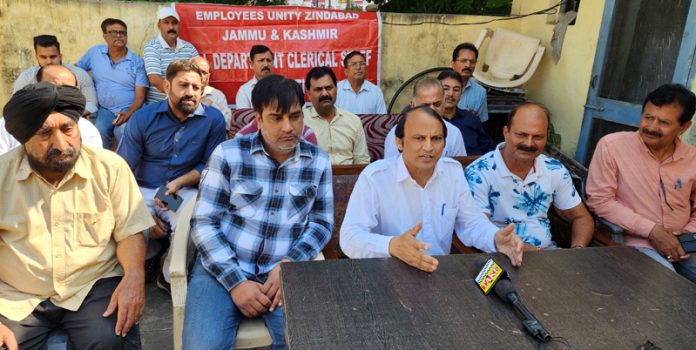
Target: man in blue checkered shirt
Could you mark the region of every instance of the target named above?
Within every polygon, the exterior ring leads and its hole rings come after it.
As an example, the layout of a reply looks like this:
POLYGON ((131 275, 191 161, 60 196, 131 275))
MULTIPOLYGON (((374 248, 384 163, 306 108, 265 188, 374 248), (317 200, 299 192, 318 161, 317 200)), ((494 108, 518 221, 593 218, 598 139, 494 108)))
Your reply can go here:
POLYGON ((229 140, 219 145, 210 157, 199 187, 199 195, 192 221, 192 238, 198 250, 198 256, 192 270, 187 294, 183 341, 184 349, 231 349, 234 343, 239 322, 245 317, 263 317, 273 339, 273 348, 285 348, 284 324, 279 274, 281 262, 301 261, 313 259, 330 239, 333 223, 333 200, 330 159, 322 150, 302 139, 303 117, 301 106, 303 99, 302 89, 296 82, 278 75, 272 75, 260 81, 252 91, 252 104, 256 113, 259 132, 229 140))

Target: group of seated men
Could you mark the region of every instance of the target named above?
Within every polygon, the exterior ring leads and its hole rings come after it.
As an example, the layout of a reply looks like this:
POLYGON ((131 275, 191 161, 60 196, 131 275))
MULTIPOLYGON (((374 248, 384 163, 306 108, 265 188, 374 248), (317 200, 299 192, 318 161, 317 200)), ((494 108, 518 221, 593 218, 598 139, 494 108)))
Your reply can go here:
MULTIPOLYGON (((351 82, 341 85, 330 68, 311 68, 304 83, 312 106, 303 107, 305 93, 296 81, 270 73, 268 55, 259 63, 268 74, 254 81, 249 96, 255 115, 253 130, 225 142, 225 116, 206 95, 210 68, 202 58, 170 59, 161 77, 149 79, 149 84, 164 92, 164 99, 143 105, 145 93, 133 75, 133 102, 119 111, 101 105, 111 89, 100 94, 99 58, 117 70, 123 59, 125 72, 139 65, 127 49, 115 65, 110 46, 125 43, 125 23, 105 24, 103 28, 108 46, 83 57, 96 83, 98 108, 82 90, 80 74, 59 63, 39 66, 35 80, 18 89, 3 108, 4 132, 18 145, 0 157, 0 190, 6 203, 0 211, 0 341, 10 349, 43 348, 50 330, 65 329, 76 348, 140 348, 138 322, 143 312, 146 257, 156 253, 155 239, 173 232, 178 213, 154 197, 157 187, 196 203, 191 223, 191 240, 197 246, 187 294, 183 344, 186 349, 230 348, 235 341, 236 330, 243 317, 263 317, 277 349, 285 346, 280 270, 282 263, 314 259, 330 239, 333 228, 332 164, 370 162, 358 118, 337 105, 337 92, 353 89, 353 99, 361 98, 351 82), (81 117, 95 110, 123 130, 115 155, 106 144, 88 144, 86 137, 90 124, 81 117), (362 136, 364 142, 348 141, 344 129, 362 136), (319 146, 305 140, 311 126, 319 146), (352 143, 353 149, 334 150, 352 143)), ((571 248, 584 248, 592 238, 594 223, 562 162, 543 154, 551 112, 540 103, 525 103, 512 110, 503 129, 505 140, 465 168, 451 158, 463 135, 452 137, 463 109, 457 107, 462 92, 473 87, 456 71, 472 71, 477 57, 472 49, 455 50, 453 68, 434 79, 426 78, 415 84, 412 102, 386 141, 395 151, 367 166, 356 181, 340 231, 340 246, 350 258, 394 257, 415 268, 432 273, 438 268, 437 256, 449 253, 454 231, 463 243, 486 252, 500 251, 516 266, 522 265, 523 251, 555 249, 547 213, 551 205, 572 223, 571 248)), ((676 236, 696 230, 696 149, 678 139, 690 127, 696 105, 696 95, 679 85, 664 85, 649 94, 644 102, 639 131, 607 135, 598 144, 587 181, 588 204, 594 212, 626 229, 626 242, 696 283, 696 258, 683 252, 676 236)), ((176 39, 170 7, 159 15, 160 36, 149 44, 156 52, 188 47, 176 39)), ((357 52, 350 59, 364 62, 345 66, 365 71, 364 57, 357 52)), ((161 65, 172 56, 163 55, 151 60, 161 65)))

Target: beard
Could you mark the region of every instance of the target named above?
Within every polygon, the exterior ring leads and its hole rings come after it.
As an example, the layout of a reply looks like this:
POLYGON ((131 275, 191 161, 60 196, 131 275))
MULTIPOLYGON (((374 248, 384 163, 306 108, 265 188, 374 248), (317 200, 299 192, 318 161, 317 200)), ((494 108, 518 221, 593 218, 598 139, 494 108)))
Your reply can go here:
POLYGON ((175 106, 178 110, 187 114, 190 114, 194 112, 197 108, 199 104, 199 100, 198 103, 193 96, 184 96, 175 103, 175 106), (192 101, 195 103, 192 105, 188 105, 183 102, 192 101))
POLYGON ((70 147, 62 152, 56 149, 49 150, 42 159, 36 157, 28 152, 26 153, 30 164, 33 169, 40 173, 45 172, 65 173, 66 172, 74 167, 80 154, 81 146, 78 146, 77 149, 70 147), (57 159, 60 157, 65 157, 65 159, 57 159))

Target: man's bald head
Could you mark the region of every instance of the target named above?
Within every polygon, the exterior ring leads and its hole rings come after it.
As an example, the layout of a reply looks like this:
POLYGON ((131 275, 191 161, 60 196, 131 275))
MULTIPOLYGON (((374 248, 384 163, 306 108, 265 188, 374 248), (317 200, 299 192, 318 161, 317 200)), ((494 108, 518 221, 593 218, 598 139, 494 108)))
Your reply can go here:
POLYGON ((53 84, 61 86, 61 85, 77 87, 77 80, 75 74, 66 67, 62 65, 46 65, 41 67, 37 73, 37 82, 49 82, 53 84))
POLYGON ((201 75, 203 88, 204 88, 209 85, 210 73, 210 67, 209 63, 205 58, 198 56, 193 58, 192 59, 193 63, 197 65, 200 71, 201 75))

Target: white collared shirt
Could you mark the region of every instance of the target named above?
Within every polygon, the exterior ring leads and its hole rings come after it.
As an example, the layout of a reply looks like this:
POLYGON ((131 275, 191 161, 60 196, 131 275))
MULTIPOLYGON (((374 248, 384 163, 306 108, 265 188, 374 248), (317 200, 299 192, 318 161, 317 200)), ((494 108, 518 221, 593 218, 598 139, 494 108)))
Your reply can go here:
POLYGON ((431 248, 425 253, 432 255, 441 255, 450 254, 453 230, 465 245, 476 247, 487 252, 496 252, 494 237, 498 228, 490 222, 473 201, 461 165, 458 161, 443 157, 437 162, 433 175, 424 187, 419 186, 410 175, 401 156, 373 162, 361 173, 351 195, 340 232, 340 245, 346 255, 353 258, 389 257, 389 243, 392 238, 400 235, 415 226, 418 221, 422 221, 422 228, 415 238, 425 243, 431 248))
POLYGON ((220 111, 225 119, 225 127, 229 129, 231 117, 231 111, 228 105, 225 95, 219 90, 213 87, 208 85, 204 89, 201 101, 210 105, 220 111))
POLYGON ((335 106, 343 109, 355 114, 387 114, 386 107, 382 91, 379 87, 367 80, 364 81, 358 93, 353 90, 349 81, 346 79, 337 83, 337 97, 335 106))
POLYGON ((249 108, 253 108, 251 99, 251 95, 254 88, 258 81, 255 76, 252 79, 248 81, 240 87, 238 91, 236 96, 235 103, 236 104, 235 109, 249 108))
MULTIPOLYGON (((457 127, 446 120, 444 120, 447 130, 446 142, 443 157, 452 157, 467 156, 465 144, 461 132, 457 127)), ((398 156, 400 153, 396 145, 395 136, 396 125, 389 132, 385 138, 384 151, 384 159, 398 156)))
POLYGON ((473 197, 481 210, 490 215, 491 221, 500 228, 515 222, 515 233, 521 238, 523 242, 534 246, 546 247, 555 245, 551 239, 550 222, 546 214, 552 202, 557 209, 564 210, 570 209, 580 204, 581 200, 573 185, 571 176, 565 167, 560 161, 542 154, 537 157, 533 166, 524 180, 509 171, 503 159, 500 149, 505 143, 501 143, 492 151, 482 156, 466 168, 466 177, 472 192, 473 197))

